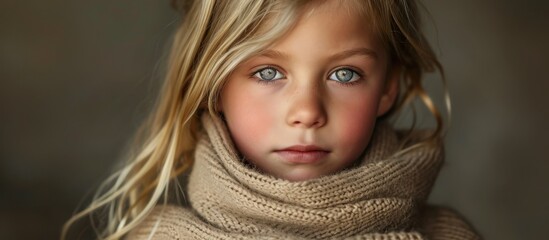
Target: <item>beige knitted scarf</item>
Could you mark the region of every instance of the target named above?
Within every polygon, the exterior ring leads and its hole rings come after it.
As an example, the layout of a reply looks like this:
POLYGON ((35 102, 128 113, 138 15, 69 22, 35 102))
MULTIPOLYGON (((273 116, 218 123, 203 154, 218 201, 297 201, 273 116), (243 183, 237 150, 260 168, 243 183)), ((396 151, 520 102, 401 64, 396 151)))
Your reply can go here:
POLYGON ((442 152, 440 146, 426 145, 395 156, 400 147, 399 137, 390 127, 383 125, 377 126, 365 155, 359 165, 336 174, 302 182, 291 182, 263 174, 243 163, 236 152, 223 122, 204 113, 202 120, 206 131, 197 146, 194 165, 188 180, 187 198, 191 206, 185 207, 168 205, 156 208, 149 217, 130 233, 129 239, 179 239, 396 239, 478 239, 473 230, 452 211, 426 206, 425 202, 442 163, 442 152))

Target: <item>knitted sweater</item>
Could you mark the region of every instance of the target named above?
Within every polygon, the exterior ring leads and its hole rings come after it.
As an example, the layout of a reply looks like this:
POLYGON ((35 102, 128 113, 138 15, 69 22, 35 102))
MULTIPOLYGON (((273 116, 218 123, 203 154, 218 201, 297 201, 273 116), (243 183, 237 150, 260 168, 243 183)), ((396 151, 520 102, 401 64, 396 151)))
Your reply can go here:
POLYGON ((204 115, 202 119, 205 131, 197 146, 194 165, 188 180, 187 195, 190 205, 186 207, 170 205, 156 207, 143 222, 130 232, 127 239, 317 239, 481 239, 470 226, 451 210, 429 206, 425 203, 442 163, 442 148, 437 145, 421 145, 409 151, 399 152, 401 146, 398 134, 388 126, 382 125, 377 126, 370 144, 360 165, 336 174, 300 182, 291 182, 263 174, 249 167, 238 156, 222 120, 204 115))

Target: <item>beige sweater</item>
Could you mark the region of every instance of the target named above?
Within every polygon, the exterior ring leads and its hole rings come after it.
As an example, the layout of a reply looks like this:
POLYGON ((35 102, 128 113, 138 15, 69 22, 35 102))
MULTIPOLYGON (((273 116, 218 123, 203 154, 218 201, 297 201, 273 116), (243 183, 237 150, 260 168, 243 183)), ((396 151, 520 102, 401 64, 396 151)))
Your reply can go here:
POLYGON ((204 115, 202 120, 206 131, 197 147, 194 166, 189 177, 187 196, 190 206, 186 207, 169 205, 156 207, 148 217, 128 235, 127 239, 385 239, 481 239, 470 226, 451 210, 429 206, 425 203, 442 163, 442 151, 440 146, 424 145, 396 155, 401 146, 398 135, 389 126, 381 125, 377 126, 370 145, 360 165, 336 174, 302 182, 290 182, 265 175, 245 165, 239 158, 221 120, 204 115))

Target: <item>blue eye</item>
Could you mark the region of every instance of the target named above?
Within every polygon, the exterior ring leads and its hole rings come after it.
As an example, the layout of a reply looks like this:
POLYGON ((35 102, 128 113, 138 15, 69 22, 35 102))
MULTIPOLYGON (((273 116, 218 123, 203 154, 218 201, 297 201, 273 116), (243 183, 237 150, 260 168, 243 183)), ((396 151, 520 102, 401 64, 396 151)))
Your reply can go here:
POLYGON ((329 75, 329 79, 337 81, 342 83, 346 83, 353 82, 359 79, 360 75, 355 71, 347 68, 342 68, 336 70, 329 75))
POLYGON ((254 76, 263 81, 271 81, 281 79, 285 77, 281 72, 276 69, 272 67, 265 67, 255 72, 253 76, 254 76))

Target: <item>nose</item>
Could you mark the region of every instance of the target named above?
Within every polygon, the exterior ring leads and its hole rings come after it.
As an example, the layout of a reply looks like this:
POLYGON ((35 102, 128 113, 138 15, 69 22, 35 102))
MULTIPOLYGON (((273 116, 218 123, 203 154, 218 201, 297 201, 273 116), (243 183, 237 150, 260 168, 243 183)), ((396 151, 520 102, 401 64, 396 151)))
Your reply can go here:
POLYGON ((319 86, 306 85, 295 89, 294 93, 289 98, 289 106, 286 118, 287 124, 293 127, 304 128, 319 128, 325 125, 327 121, 327 114, 322 92, 319 86))

